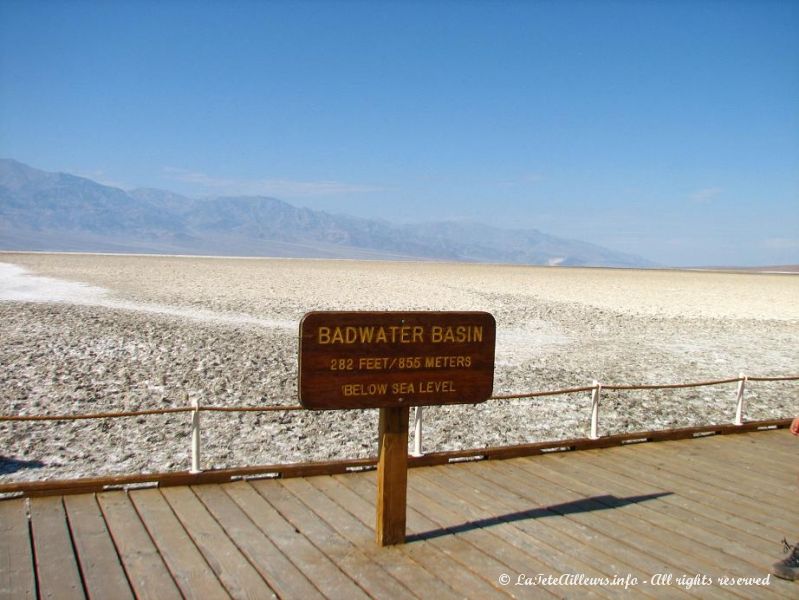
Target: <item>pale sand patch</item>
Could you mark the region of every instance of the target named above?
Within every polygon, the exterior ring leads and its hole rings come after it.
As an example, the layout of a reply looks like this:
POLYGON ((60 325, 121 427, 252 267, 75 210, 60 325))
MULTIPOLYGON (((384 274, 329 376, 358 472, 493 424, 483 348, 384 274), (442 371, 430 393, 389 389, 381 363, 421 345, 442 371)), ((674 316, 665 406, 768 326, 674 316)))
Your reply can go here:
POLYGON ((29 302, 64 302, 76 304, 89 304, 100 305, 107 300, 108 290, 80 282, 69 281, 55 278, 30 275, 28 270, 16 265, 0 262, 0 301, 29 302))
POLYGON ((296 323, 288 320, 260 319, 246 314, 224 313, 198 308, 184 308, 159 304, 115 299, 108 289, 79 282, 33 275, 23 268, 12 264, 0 263, 0 301, 44 303, 64 303, 88 306, 98 306, 107 308, 165 315, 212 323, 240 325, 249 325, 272 328, 296 329, 296 323))

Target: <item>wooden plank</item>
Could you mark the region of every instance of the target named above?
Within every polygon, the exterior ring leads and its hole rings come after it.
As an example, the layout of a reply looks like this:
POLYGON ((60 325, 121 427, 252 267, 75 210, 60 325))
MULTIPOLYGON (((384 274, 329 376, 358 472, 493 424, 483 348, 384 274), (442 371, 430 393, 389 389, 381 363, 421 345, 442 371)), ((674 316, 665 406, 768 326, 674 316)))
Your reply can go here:
POLYGON ((780 436, 779 431, 767 436, 752 434, 732 437, 728 436, 722 436, 715 440, 717 452, 722 453, 726 452, 735 456, 736 460, 744 464, 756 466, 770 471, 783 472, 786 467, 792 465, 796 460, 799 449, 799 439, 794 440, 796 448, 791 452, 782 452, 776 444, 780 436))
POLYGON ((32 599, 36 598, 36 586, 28 518, 26 512, 25 500, 21 499, 0 500, 0 598, 9 599, 25 598, 32 599))
POLYGON ((133 594, 100 510, 93 494, 65 496, 64 503, 68 517, 73 540, 88 597, 100 600, 108 598, 120 599, 133 598, 133 594))
MULTIPOLYGON (((640 552, 645 552, 679 569, 692 568, 684 561, 681 553, 675 553, 671 548, 678 548, 690 543, 681 533, 665 530, 660 531, 647 526, 642 526, 638 520, 626 518, 621 507, 626 503, 610 502, 606 494, 598 497, 584 497, 589 512, 564 510, 567 517, 585 523, 610 538, 627 545, 640 552)), ((505 473, 506 477, 515 478, 520 484, 536 476, 533 460, 516 461, 505 473)), ((550 485, 541 488, 540 497, 546 502, 563 502, 576 495, 582 496, 562 487, 550 485)), ((648 493, 634 495, 631 502, 654 501, 648 493)), ((697 568, 702 567, 702 560, 697 558, 693 568, 697 568)), ((706 564, 707 569, 713 568, 713 564, 706 564)), ((540 483, 546 483, 546 478, 540 483)))
POLYGON ((378 439, 379 449, 377 471, 376 532, 377 545, 383 546, 404 543, 406 532, 407 461, 408 449, 409 408, 406 406, 398 408, 381 408, 379 414, 379 430, 378 439))
MULTIPOLYGON (((560 540, 561 547, 566 548, 569 554, 579 556, 594 569, 602 571, 606 576, 630 574, 642 581, 653 573, 665 572, 669 567, 669 562, 640 551, 592 526, 591 520, 570 518, 572 514, 589 513, 595 517, 596 509, 592 499, 573 495, 556 499, 548 497, 546 487, 536 478, 524 478, 510 477, 504 470, 491 465, 475 465, 471 470, 476 478, 484 480, 479 486, 487 492, 493 489, 494 494, 512 507, 537 506, 536 512, 551 512, 554 516, 522 521, 518 524, 526 528, 543 524, 549 526, 554 533, 543 526, 536 532, 554 546, 560 540)), ((684 590, 676 589, 671 592, 676 597, 684 597, 688 595, 684 590)), ((646 589, 637 587, 636 592, 647 593, 646 589)))
MULTIPOLYGON (((650 509, 650 504, 654 504, 658 500, 628 503, 624 497, 618 498, 608 494, 605 489, 585 482, 596 480, 571 477, 545 464, 550 461, 538 459, 534 461, 527 461, 527 468, 538 477, 562 488, 595 497, 599 501, 620 514, 627 516, 630 523, 640 523, 640 527, 649 530, 680 552, 688 556, 698 557, 697 565, 704 561, 723 569, 723 573, 736 577, 762 578, 770 565, 753 559, 751 550, 738 543, 737 539, 723 538, 716 533, 670 517, 650 509), (670 534, 674 531, 679 531, 680 538, 670 534), (684 543, 674 544, 682 538, 688 539, 684 543)), ((778 598, 782 596, 765 586, 758 588, 759 598, 778 598)), ((641 495, 630 489, 630 497, 635 498, 641 495)))
POLYGON ((636 456, 671 473, 681 475, 692 474, 703 481, 711 482, 725 489, 734 490, 736 494, 763 504, 765 510, 779 510, 795 501, 797 487, 789 491, 785 485, 774 485, 781 479, 778 473, 765 474, 764 469, 753 466, 749 467, 738 460, 735 454, 717 451, 717 445, 695 444, 690 452, 686 452, 680 447, 665 447, 661 452, 651 448, 636 448, 636 456))
MULTIPOLYGON (((765 550, 767 543, 765 539, 752 534, 743 527, 738 527, 721 520, 708 518, 707 513, 690 510, 694 507, 712 511, 712 507, 701 506, 693 501, 682 499, 675 490, 653 485, 646 488, 652 492, 665 494, 653 502, 648 502, 646 508, 668 519, 672 519, 708 531, 716 532, 725 539, 738 540, 744 548, 759 548, 765 550)), ((593 460, 575 460, 563 461, 556 457, 547 457, 550 464, 545 466, 555 469, 559 472, 595 485, 602 485, 609 493, 630 494, 639 494, 642 489, 642 482, 631 473, 623 474, 606 470, 593 460)))
MULTIPOLYGON (((539 574, 556 578, 565 573, 580 573, 590 576, 606 576, 588 564, 543 542, 522 528, 512 519, 505 519, 502 511, 493 500, 486 503, 476 497, 469 477, 464 481, 447 480, 446 484, 441 483, 442 473, 463 469, 452 467, 440 467, 422 472, 414 480, 412 487, 414 503, 424 508, 426 514, 434 514, 451 523, 458 523, 450 528, 460 536, 474 541, 481 549, 506 565, 503 571, 510 579, 505 591, 515 595, 521 592, 515 587, 519 576, 539 574), (562 568, 553 568, 552 563, 562 568)), ((584 598, 610 598, 618 596, 613 591, 597 586, 574 585, 574 589, 584 598)), ((540 595, 547 593, 560 598, 569 587, 543 584, 535 588, 540 595)), ((484 575, 497 577, 496 571, 490 571, 484 575)), ((472 567, 478 573, 479 564, 472 567)))
MULTIPOLYGON (((692 547, 692 543, 679 532, 669 532, 661 528, 655 528, 637 519, 628 518, 622 508, 629 499, 623 499, 619 502, 613 502, 601 497, 590 497, 585 500, 590 506, 591 513, 566 511, 565 516, 576 521, 583 522, 601 535, 605 544, 615 543, 628 548, 629 556, 639 567, 653 560, 661 563, 661 569, 649 573, 669 573, 676 577, 688 573, 700 573, 713 578, 726 574, 722 568, 700 555, 688 555, 685 550, 692 547)), ((546 480, 536 478, 537 496, 544 489, 543 498, 548 502, 555 502, 565 497, 566 490, 544 488, 546 480)), ((733 590, 721 587, 703 590, 704 594, 714 597, 729 598, 737 596, 744 597, 739 590, 733 590)), ((518 476, 520 481, 526 481, 531 475, 520 472, 511 476, 518 476)), ((647 494, 633 496, 632 502, 642 501, 647 494)))
MULTIPOLYGON (((694 531, 704 531, 705 543, 712 545, 712 540, 722 535, 726 535, 729 541, 723 545, 718 541, 719 546, 718 561, 729 569, 736 563, 727 556, 733 555, 754 564, 760 576, 768 571, 771 563, 780 558, 778 537, 765 541, 760 528, 754 527, 751 523, 737 517, 727 517, 720 520, 718 511, 714 509, 713 498, 708 498, 705 502, 681 501, 680 488, 670 488, 676 493, 648 506, 660 512, 666 507, 679 524, 678 530, 688 536, 694 531), (683 511, 683 505, 689 509, 683 511), (729 519, 733 526, 727 523, 729 519)), ((619 461, 610 456, 597 453, 594 457, 584 456, 572 461, 558 461, 558 468, 563 469, 585 463, 585 470, 576 472, 576 478, 586 480, 592 473, 594 481, 603 470, 597 466, 597 460, 607 460, 609 465, 618 468, 618 472, 611 474, 612 479, 636 484, 635 473, 623 473, 627 464, 618 465, 619 461)), ((786 584, 772 578, 769 590, 785 597, 785 591, 780 588, 786 584)), ((759 592, 761 596, 768 593, 765 589, 759 592)))
MULTIPOLYGON (((760 537, 764 541, 773 542, 774 537, 769 531, 765 531, 757 524, 748 519, 747 515, 732 513, 718 509, 713 503, 707 504, 704 496, 694 497, 684 494, 676 494, 662 498, 664 503, 676 506, 693 513, 699 518, 704 519, 711 523, 718 523, 736 528, 743 534, 760 537)), ((632 474, 618 457, 601 453, 587 454, 572 457, 575 462, 582 461, 589 462, 592 468, 607 471, 615 476, 627 477, 634 475, 631 480, 650 485, 655 490, 666 492, 681 488, 671 486, 656 477, 646 477, 646 473, 637 472, 632 474)))
MULTIPOLYGON (((330 476, 304 479, 289 479, 284 482, 285 487, 308 505, 335 530, 356 546, 363 547, 373 543, 373 531, 368 527, 351 512, 352 508, 342 492, 351 493, 330 476)), ((370 554, 370 558, 379 564, 416 595, 425 598, 435 598, 439 600, 455 600, 457 596, 452 589, 421 564, 415 562, 403 553, 384 549, 380 549, 370 554)))
POLYGON ((297 567, 326 598, 367 598, 366 593, 348 577, 322 552, 311 543, 301 530, 289 522, 247 482, 227 484, 224 489, 243 511, 297 567))
MULTIPOLYGON (((752 434, 741 436, 715 436, 700 440, 695 444, 684 444, 668 443, 664 447, 669 456, 674 455, 677 459, 688 457, 700 459, 716 460, 720 457, 734 457, 736 463, 754 466, 768 470, 783 471, 787 461, 795 459, 796 455, 792 456, 787 454, 783 455, 774 448, 772 444, 768 443, 769 439, 776 440, 777 432, 767 435, 760 434, 756 437, 752 434), (753 442, 757 437, 761 438, 761 443, 753 442)), ((797 453, 799 453, 799 443, 797 443, 797 453)))
POLYGON ((189 487, 171 487, 163 489, 162 493, 187 532, 230 596, 237 598, 277 598, 266 582, 234 544, 189 487))
MULTIPOLYGON (((423 563, 435 570, 438 576, 463 597, 479 599, 500 596, 511 596, 512 593, 497 587, 497 578, 507 567, 480 549, 479 545, 471 542, 459 535, 450 535, 426 540, 416 540, 393 548, 401 551, 418 563, 423 563), (493 571, 493 575, 484 576, 473 571, 474 568, 493 571)), ((365 498, 371 498, 376 490, 376 484, 371 477, 353 475, 335 475, 335 479, 353 492, 353 502, 354 506, 372 505, 365 498)), ((411 503, 408 513, 408 524, 411 532, 422 532, 442 526, 420 512, 411 503)), ((367 520, 371 522, 371 509, 367 509, 369 516, 367 520)))
MULTIPOLYGON (((629 447, 623 456, 617 456, 617 462, 624 462, 624 467, 627 472, 633 472, 644 481, 674 490, 679 490, 682 497, 694 500, 701 504, 713 506, 714 510, 749 521, 747 531, 756 531, 761 535, 776 525, 771 515, 766 515, 758 502, 741 497, 736 490, 726 489, 717 482, 700 481, 687 476, 673 473, 656 465, 634 449, 629 447)), ((602 463, 610 469, 618 472, 618 466, 602 463)))
POLYGON ((30 505, 32 533, 39 593, 41 598, 77 599, 85 597, 83 586, 70 535, 61 497, 33 498, 30 505))
MULTIPOLYGON (((451 468, 429 474, 430 485, 458 495, 466 506, 490 511, 489 526, 494 529, 493 521, 506 523, 513 528, 502 533, 502 538, 516 544, 515 538, 519 538, 519 547, 537 560, 544 561, 543 572, 555 575, 578 572, 593 577, 612 577, 619 573, 638 575, 634 566, 621 560, 617 554, 600 544, 592 546, 585 541, 595 539, 589 529, 576 523, 566 523, 558 513, 544 506, 531 505, 530 501, 513 491, 513 487, 506 480, 504 488, 475 475, 483 470, 473 465, 461 465, 455 469, 451 468)), ((601 595, 616 596, 621 592, 612 588, 589 590, 601 595)))
MULTIPOLYGON (((778 456, 769 446, 762 446, 749 443, 745 440, 741 440, 740 444, 730 443, 729 438, 720 438, 713 446, 713 456, 722 458, 727 461, 731 471, 740 470, 750 475, 772 478, 779 477, 796 462, 797 456, 785 457, 778 456)), ((679 456, 695 456, 701 459, 705 457, 705 452, 686 452, 684 448, 679 448, 679 456)), ((796 452, 799 454, 799 444, 796 452)))
POLYGON ((416 477, 412 477, 414 484, 409 491, 414 512, 416 524, 413 530, 423 533, 431 534, 430 544, 438 549, 449 553, 454 547, 450 540, 451 536, 468 543, 462 545, 452 554, 463 566, 462 571, 468 570, 485 583, 494 588, 494 594, 500 593, 512 596, 516 596, 516 590, 506 588, 498 582, 498 576, 503 573, 513 572, 514 561, 519 555, 518 551, 512 548, 492 532, 480 529, 471 530, 461 533, 456 527, 463 524, 452 507, 436 505, 423 495, 416 491, 416 477))
POLYGON ((192 488, 196 494, 222 527, 226 533, 279 597, 285 598, 322 599, 322 594, 291 561, 250 519, 232 499, 217 485, 202 485, 192 488))
MULTIPOLYGON (((538 540, 517 528, 513 521, 505 521, 495 512, 493 504, 478 508, 462 497, 461 492, 470 482, 452 482, 446 486, 439 485, 439 479, 448 473, 461 467, 453 465, 412 471, 409 492, 412 506, 424 516, 413 528, 413 537, 430 538, 433 544, 453 538, 467 542, 481 552, 484 556, 474 555, 472 559, 464 562, 464 566, 490 583, 496 586, 498 574, 511 574, 515 578, 519 574, 535 572, 548 574, 554 572, 546 561, 559 552, 556 547, 544 547, 538 540), (543 548, 539 554, 532 550, 537 547, 543 548)), ((601 590, 583 587, 580 592, 587 598, 611 596, 601 590)), ((547 592, 561 597, 563 588, 541 586, 535 588, 541 593, 547 592)), ((520 592, 514 585, 499 589, 512 596, 520 592)), ((568 559, 570 567, 557 573, 575 572, 576 560, 568 559)), ((587 565, 581 565, 586 573, 602 576, 587 565)), ((458 550, 457 557, 468 556, 468 550, 458 550)))
MULTIPOLYGON (((482 598, 483 591, 479 585, 473 586, 474 576, 459 563, 451 558, 448 554, 436 548, 432 543, 422 540, 415 540, 405 544, 380 549, 380 553, 386 556, 402 556, 416 564, 422 569, 430 573, 450 590, 444 597, 448 597, 453 593, 460 598, 482 598)), ((374 508, 371 502, 364 497, 364 492, 370 499, 374 488, 362 475, 351 474, 332 476, 335 486, 328 486, 326 491, 339 505, 344 507, 359 521, 371 530, 374 508), (353 487, 361 487, 357 491, 353 487), (358 481, 365 485, 359 486, 358 481)))
POLYGON ((376 562, 372 561, 366 553, 341 536, 323 520, 308 506, 278 482, 261 482, 253 482, 254 488, 291 523, 305 535, 314 545, 334 562, 348 576, 371 597, 387 597, 409 599, 414 597, 407 588, 392 576, 376 562))
POLYGON ((175 515, 159 490, 149 489, 130 492, 130 497, 145 526, 150 534, 180 590, 186 598, 208 599, 213 598, 230 598, 227 592, 175 515))
POLYGON ((736 444, 730 444, 728 440, 719 446, 719 455, 727 454, 734 456, 738 464, 746 465, 753 468, 754 471, 772 474, 780 474, 785 472, 786 468, 789 469, 794 465, 799 457, 799 447, 793 455, 782 456, 772 450, 769 446, 762 446, 743 443, 747 445, 740 451, 736 452, 736 444))
POLYGON ((759 445, 766 446, 777 452, 790 454, 795 456, 799 442, 798 438, 790 433, 788 427, 770 431, 762 440, 756 435, 746 436, 754 443, 759 445))
MULTIPOLYGON (((635 562, 623 559, 612 545, 601 544, 591 545, 595 537, 589 529, 563 520, 558 513, 545 507, 531 506, 529 499, 474 475, 468 465, 460 465, 456 468, 437 468, 434 473, 426 474, 429 493, 435 496, 450 496, 449 502, 444 498, 441 502, 461 510, 461 519, 468 523, 486 523, 486 527, 516 546, 521 565, 513 565, 517 573, 535 572, 558 577, 565 573, 580 573, 589 577, 610 578, 620 575, 643 578, 644 573, 637 570, 635 562), (533 566, 523 568, 525 563, 533 566), (539 561, 545 564, 538 566, 539 561)), ((582 595, 589 597, 624 597, 630 593, 622 587, 578 586, 582 595)), ((646 590, 635 589, 642 596, 648 596, 646 590)), ((561 594, 564 590, 556 587, 550 591, 561 594)))
POLYGON ((127 493, 119 491, 98 494, 97 499, 117 551, 135 595, 137 599, 166 600, 179 600, 182 596, 167 567, 130 500, 127 493))
POLYGON ((794 531, 795 525, 789 521, 783 511, 774 514, 765 510, 760 502, 749 499, 739 494, 736 489, 725 488, 723 484, 717 480, 701 480, 690 477, 684 474, 672 473, 667 466, 658 465, 658 460, 651 457, 646 453, 637 452, 638 448, 626 448, 627 452, 618 457, 624 461, 626 468, 635 470, 649 478, 655 478, 661 480, 669 485, 678 487, 683 495, 695 498, 711 504, 717 508, 735 514, 746 514, 750 520, 762 527, 782 529, 789 531, 794 531))
MULTIPOLYGON (((699 518, 686 511, 669 507, 664 498, 652 502, 630 505, 624 509, 657 526, 661 526, 675 530, 705 546, 711 548, 718 560, 730 569, 730 574, 736 576, 747 572, 759 577, 766 573, 770 565, 777 557, 775 544, 767 545, 758 538, 719 523, 699 518)), ((577 465, 578 461, 554 460, 534 461, 537 476, 556 481, 563 477, 573 489, 580 489, 587 493, 595 493, 599 490, 622 495, 634 495, 640 491, 640 484, 623 477, 604 477, 602 471, 589 465, 577 465)), ((775 591, 768 588, 758 589, 758 593, 765 596, 775 591)), ((695 550, 701 552, 702 545, 695 550)))

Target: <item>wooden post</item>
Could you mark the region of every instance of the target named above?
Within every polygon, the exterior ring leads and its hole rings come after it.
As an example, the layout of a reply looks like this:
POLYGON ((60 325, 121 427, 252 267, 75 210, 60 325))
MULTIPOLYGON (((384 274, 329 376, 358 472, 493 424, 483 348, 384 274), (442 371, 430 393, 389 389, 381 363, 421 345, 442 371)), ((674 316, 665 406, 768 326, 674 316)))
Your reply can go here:
POLYGON ((420 406, 415 407, 414 420, 414 448, 412 452, 412 456, 419 457, 423 456, 424 454, 422 450, 422 423, 423 407, 420 406))
POLYGON ((739 372, 739 381, 737 390, 736 405, 736 411, 734 423, 735 425, 739 426, 743 425, 743 412, 744 396, 745 384, 747 380, 746 376, 743 372, 739 372))
POLYGON ((601 394, 601 389, 602 387, 599 381, 593 379, 592 402, 592 409, 590 433, 589 439, 599 439, 598 430, 599 406, 601 394))
POLYGON ((192 414, 191 431, 191 466, 190 473, 201 473, 200 460, 200 421, 199 400, 196 396, 192 401, 193 410, 192 414))
POLYGON ((407 463, 409 416, 409 406, 399 407, 381 408, 379 419, 379 441, 377 475, 378 479, 377 491, 376 536, 377 543, 382 546, 404 543, 406 530, 407 463))

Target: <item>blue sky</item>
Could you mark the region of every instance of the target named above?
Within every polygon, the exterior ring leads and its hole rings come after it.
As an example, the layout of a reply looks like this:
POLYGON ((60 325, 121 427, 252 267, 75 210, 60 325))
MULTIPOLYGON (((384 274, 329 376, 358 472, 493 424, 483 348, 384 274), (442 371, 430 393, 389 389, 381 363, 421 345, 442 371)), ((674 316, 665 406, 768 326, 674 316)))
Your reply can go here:
POLYGON ((189 195, 260 194, 323 210, 408 222, 466 218, 503 227, 535 228, 551 234, 593 242, 669 265, 799 263, 799 2, 748 1, 440 2, 186 2, 21 2, 0 0, 0 154, 48 171, 66 171, 125 188, 160 187, 189 195))

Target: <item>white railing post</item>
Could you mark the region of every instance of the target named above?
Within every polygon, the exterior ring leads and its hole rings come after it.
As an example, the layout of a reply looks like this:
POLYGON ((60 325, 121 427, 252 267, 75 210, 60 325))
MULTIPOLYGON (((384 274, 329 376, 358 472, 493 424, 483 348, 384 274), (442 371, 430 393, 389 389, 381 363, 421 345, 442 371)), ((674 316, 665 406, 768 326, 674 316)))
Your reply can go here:
POLYGON ((737 391, 736 413, 735 416, 734 424, 738 426, 743 425, 743 416, 745 384, 747 380, 745 375, 742 371, 739 375, 739 379, 737 391))
POLYGON ((195 397, 192 401, 193 413, 192 411, 191 438, 191 473, 201 473, 200 460, 200 420, 199 399, 195 397))
POLYGON ((601 384, 598 380, 593 380, 592 399, 591 429, 590 434, 590 439, 599 439, 598 429, 599 406, 601 394, 601 384))
POLYGON ((423 456, 422 445, 422 406, 416 406, 414 414, 414 448, 411 455, 417 457, 423 456))

